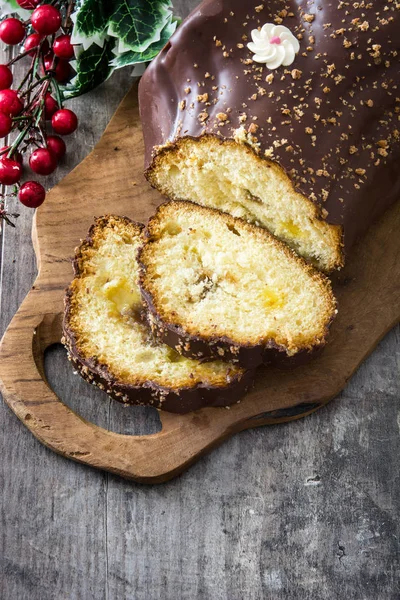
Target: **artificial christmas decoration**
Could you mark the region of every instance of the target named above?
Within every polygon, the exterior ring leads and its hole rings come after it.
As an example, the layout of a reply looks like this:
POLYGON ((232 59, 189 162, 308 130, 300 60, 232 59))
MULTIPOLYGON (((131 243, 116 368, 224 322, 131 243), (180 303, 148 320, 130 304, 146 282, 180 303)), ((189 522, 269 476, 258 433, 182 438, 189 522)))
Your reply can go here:
POLYGON ((74 112, 64 106, 66 100, 88 92, 107 79, 115 69, 131 65, 144 65, 158 54, 176 28, 178 20, 173 16, 170 0, 58 0, 49 3, 38 0, 0 0, 0 41, 15 48, 14 57, 6 64, 0 64, 0 138, 11 136, 0 150, 0 185, 15 187, 0 194, 0 218, 13 225, 12 217, 19 216, 7 214, 6 196, 16 195, 23 205, 36 208, 45 200, 45 189, 39 182, 31 181, 21 184, 22 162, 35 174, 48 175, 55 171, 67 148, 62 136, 70 135, 78 128, 78 120, 74 112), (21 81, 14 81, 12 67, 19 60, 25 61, 26 69, 21 81))

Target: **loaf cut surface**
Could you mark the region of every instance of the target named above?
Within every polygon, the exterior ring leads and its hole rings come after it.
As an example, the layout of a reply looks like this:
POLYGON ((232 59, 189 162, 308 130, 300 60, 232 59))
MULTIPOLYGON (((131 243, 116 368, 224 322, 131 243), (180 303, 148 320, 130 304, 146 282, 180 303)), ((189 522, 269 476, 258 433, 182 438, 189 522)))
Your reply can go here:
POLYGON ((125 403, 148 404, 170 411, 183 413, 205 406, 227 405, 238 401, 251 381, 251 375, 235 365, 220 361, 203 363, 185 358, 169 347, 154 340, 144 317, 141 296, 137 283, 138 271, 136 256, 138 248, 143 242, 143 226, 121 217, 108 216, 97 219, 87 238, 77 250, 74 266, 75 278, 67 291, 64 324, 64 341, 72 361, 81 375, 116 399, 125 403))
POLYGON ((326 272, 341 268, 354 243, 400 196, 400 94, 400 12, 397 0, 375 0, 371 2, 313 2, 272 0, 203 0, 184 21, 145 72, 140 83, 139 96, 146 155, 146 175, 151 184, 170 199, 189 200, 219 209, 265 227, 313 264, 326 272), (260 52, 266 56, 283 47, 288 31, 298 41, 299 49, 292 59, 275 67, 260 60, 254 52, 254 36, 272 26, 275 30, 260 52))
POLYGON ((201 358, 218 356, 253 367, 261 363, 309 352, 325 343, 329 326, 336 312, 336 305, 328 279, 309 265, 285 245, 263 229, 216 210, 199 206, 190 202, 171 201, 160 206, 156 214, 149 222, 146 243, 139 252, 140 284, 153 330, 158 336, 184 355, 201 358))
POLYGON ((288 176, 280 166, 260 156, 244 141, 222 140, 213 135, 203 135, 198 138, 183 138, 167 145, 157 153, 151 166, 146 173, 149 182, 165 196, 172 199, 190 200, 205 206, 212 207, 266 228, 311 263, 328 272, 342 264, 341 236, 340 227, 329 224, 322 220, 316 206, 295 190, 288 176))

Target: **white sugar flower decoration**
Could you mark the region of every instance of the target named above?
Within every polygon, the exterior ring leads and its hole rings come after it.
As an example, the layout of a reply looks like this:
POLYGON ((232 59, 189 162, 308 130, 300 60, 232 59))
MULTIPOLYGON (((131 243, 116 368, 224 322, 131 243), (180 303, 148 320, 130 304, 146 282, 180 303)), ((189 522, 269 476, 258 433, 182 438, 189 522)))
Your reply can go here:
POLYGON ((266 23, 260 30, 256 29, 252 30, 251 35, 253 41, 247 45, 250 51, 254 53, 253 60, 259 63, 266 64, 267 68, 271 69, 275 69, 282 65, 287 66, 292 64, 300 48, 300 43, 287 27, 280 25, 275 25, 271 23, 266 23))

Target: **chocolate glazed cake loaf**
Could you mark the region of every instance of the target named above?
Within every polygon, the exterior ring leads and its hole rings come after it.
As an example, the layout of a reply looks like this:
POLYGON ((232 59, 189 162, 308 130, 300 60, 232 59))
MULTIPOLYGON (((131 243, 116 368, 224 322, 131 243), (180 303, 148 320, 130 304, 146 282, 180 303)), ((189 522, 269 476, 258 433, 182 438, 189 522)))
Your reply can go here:
POLYGON ((145 140, 147 179, 168 198, 189 200, 224 211, 265 227, 313 264, 328 272, 344 265, 345 254, 355 241, 400 194, 400 97, 400 9, 394 0, 311 2, 288 0, 205 0, 186 20, 145 73, 140 83, 140 106, 145 140))

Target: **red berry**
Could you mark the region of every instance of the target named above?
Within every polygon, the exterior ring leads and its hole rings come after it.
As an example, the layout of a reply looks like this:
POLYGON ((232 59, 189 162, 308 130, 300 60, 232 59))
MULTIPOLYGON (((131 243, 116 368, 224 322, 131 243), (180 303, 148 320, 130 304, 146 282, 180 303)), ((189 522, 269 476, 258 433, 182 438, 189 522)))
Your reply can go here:
POLYGON ((31 153, 29 160, 29 165, 32 170, 36 173, 42 175, 49 175, 55 170, 57 166, 57 162, 55 154, 50 150, 46 148, 40 148, 31 153))
POLYGON ((20 188, 18 194, 18 198, 21 203, 26 206, 30 208, 36 208, 40 206, 43 202, 45 198, 46 193, 44 187, 39 183, 35 181, 28 181, 23 184, 20 188))
POLYGON ((36 8, 33 12, 31 16, 31 23, 34 29, 39 33, 45 35, 49 35, 55 33, 60 28, 61 22, 61 16, 59 10, 50 5, 46 4, 36 8))
POLYGON ((13 80, 13 76, 11 71, 7 65, 1 64, 0 67, 0 90, 6 89, 10 88, 11 85, 13 80))
POLYGON ((68 61, 59 58, 56 68, 55 72, 55 76, 56 80, 60 83, 64 83, 68 81, 72 78, 73 71, 68 61))
POLYGON ((57 160, 55 155, 50 149, 44 148, 39 148, 32 153, 29 159, 29 165, 32 170, 36 173, 42 175, 49 175, 56 169, 57 165, 57 160))
POLYGON ((71 43, 71 35, 61 35, 56 38, 53 44, 53 50, 55 55, 62 59, 69 60, 74 57, 74 49, 71 43))
POLYGON ((12 185, 18 182, 21 177, 22 173, 22 167, 20 163, 15 160, 4 157, 0 159, 0 183, 4 185, 12 185))
POLYGON ((9 115, 16 116, 22 112, 23 108, 23 104, 15 90, 5 89, 0 91, 0 112, 9 115))
POLYGON ((25 35, 25 27, 23 23, 19 20, 15 18, 6 18, 0 25, 0 40, 7 44, 14 45, 19 44, 23 39, 25 35))
POLYGON ((0 112, 0 137, 4 137, 9 134, 12 128, 12 121, 9 115, 0 112))
POLYGON ((49 51, 44 57, 44 61, 43 59, 44 64, 44 68, 45 72, 55 69, 55 65, 54 68, 53 67, 53 63, 54 55, 52 51, 49 51))
POLYGON ((29 10, 35 9, 42 0, 16 0, 18 5, 22 8, 29 10))
POLYGON ((58 136, 51 135, 47 137, 47 147, 51 150, 59 161, 65 155, 66 151, 66 145, 63 139, 58 136))
POLYGON ((52 126, 55 132, 61 135, 67 135, 73 133, 76 129, 78 125, 78 121, 77 117, 74 112, 68 109, 60 109, 53 115, 52 120, 52 126))
POLYGON ((48 53, 44 59, 44 63, 45 73, 53 71, 55 79, 60 83, 64 83, 70 79, 72 75, 72 69, 68 61, 60 59, 57 60, 55 67, 54 66, 52 70, 53 60, 53 53, 48 53))
MULTIPOLYGON (((14 151, 11 157, 14 160, 21 164, 22 164, 23 160, 21 153, 17 151, 14 151)), ((7 157, 10 146, 5 146, 0 149, 0 154, 1 158, 7 157)))
POLYGON ((33 50, 29 54, 29 56, 34 56, 37 51, 33 48, 37 48, 42 41, 41 49, 43 53, 47 53, 49 49, 49 44, 47 40, 41 35, 37 33, 33 33, 28 36, 25 40, 24 45, 24 51, 33 50))
POLYGON ((47 93, 45 99, 45 116, 46 120, 50 120, 55 112, 59 109, 58 103, 56 101, 49 93, 47 93))

